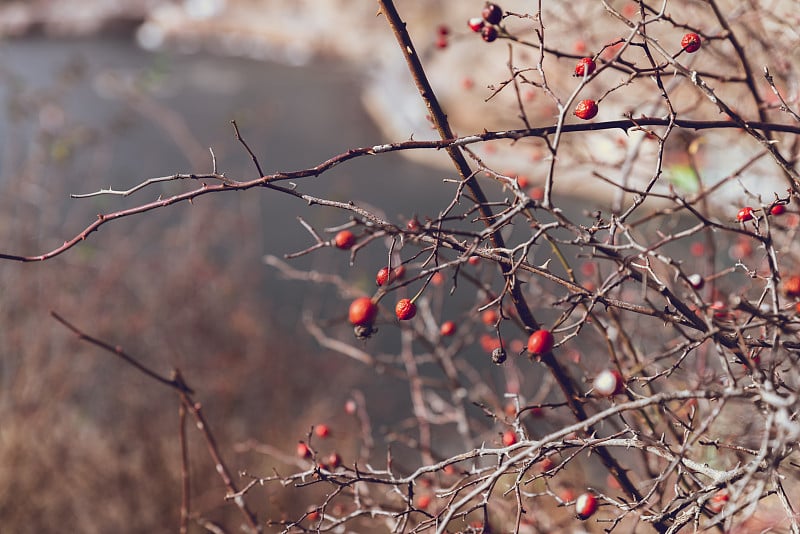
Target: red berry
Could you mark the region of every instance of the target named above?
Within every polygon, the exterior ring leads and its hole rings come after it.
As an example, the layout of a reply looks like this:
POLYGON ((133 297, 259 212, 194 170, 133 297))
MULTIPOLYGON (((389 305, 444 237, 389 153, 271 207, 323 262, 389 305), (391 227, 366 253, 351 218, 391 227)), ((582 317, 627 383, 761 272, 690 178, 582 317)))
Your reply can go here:
POLYGON ((704 285, 704 281, 703 277, 699 274, 692 274, 687 277, 689 282, 694 289, 702 289, 704 285))
POLYGON ((397 280, 402 280, 404 277, 406 271, 406 267, 404 265, 400 265, 393 270, 393 278, 397 280))
POLYGON ((535 464, 537 472, 545 472, 551 470, 555 466, 555 462, 549 457, 546 457, 541 460, 535 464))
POLYGON ((498 36, 498 30, 493 26, 484 26, 481 31, 481 36, 485 42, 493 42, 498 36))
POLYGON ((492 326, 497 323, 499 316, 498 312, 494 309, 488 309, 483 311, 481 315, 481 320, 484 324, 488 326, 492 326))
POLYGON ((598 506, 597 499, 594 494, 586 492, 577 497, 575 505, 578 518, 582 520, 588 519, 591 516, 596 512, 598 506))
POLYGON ((681 45, 684 50, 689 53, 693 53, 700 49, 701 45, 701 39, 699 35, 695 33, 688 33, 683 36, 681 41, 681 45))
POLYGON ((736 216, 736 220, 739 222, 743 222, 748 221, 753 219, 753 208, 749 206, 745 206, 739 210, 736 216))
POLYGON ((312 454, 310 449, 304 442, 299 442, 296 448, 296 453, 298 457, 303 458, 309 458, 312 454))
POLYGON ((783 283, 783 290, 787 297, 795 298, 800 297, 800 275, 792 275, 787 278, 783 283))
POLYGON ((334 470, 341 465, 342 460, 340 455, 336 452, 332 452, 328 457, 327 462, 327 466, 329 470, 334 470))
POLYGON ((468 259, 468 263, 473 266, 477 266, 480 262, 480 257, 478 256, 470 256, 468 259))
POLYGON ((444 282, 444 275, 442 275, 442 273, 437 271, 437 272, 432 275, 431 279, 431 283, 435 286, 439 286, 443 284, 444 282))
POLYGON ((487 3, 483 9, 481 14, 484 20, 490 24, 497 24, 501 22, 503 14, 503 10, 500 6, 494 3, 487 3))
POLYGON ((496 337, 485 333, 479 338, 479 342, 483 350, 487 353, 491 354, 495 349, 502 348, 502 344, 500 340, 496 337))
POLYGON ((388 267, 383 267, 385 268, 380 269, 376 275, 376 285, 381 286, 391 283, 395 278, 388 267))
POLYGON ((410 320, 415 316, 416 312, 416 305, 409 299, 402 299, 397 302, 395 310, 397 318, 400 320, 410 320))
POLYGON ((444 35, 439 35, 436 41, 436 47, 440 49, 442 49, 447 48, 448 44, 448 40, 446 36, 444 35))
POLYGON ((449 337, 454 335, 456 331, 457 327, 455 322, 451 321, 446 321, 441 325, 440 332, 441 336, 449 337))
POLYGON ((502 438, 502 442, 504 446, 509 446, 513 445, 518 442, 517 434, 512 430, 508 430, 503 433, 502 438))
POLYGON ((321 438, 325 438, 329 436, 330 436, 330 429, 328 425, 324 424, 319 424, 321 425, 316 426, 314 430, 316 435, 321 438))
POLYGON ((444 24, 440 24, 437 28, 437 34, 441 36, 445 36, 449 35, 450 31, 448 26, 444 24))
POLYGON ((316 521, 320 518, 320 514, 319 510, 313 507, 308 510, 306 514, 306 518, 310 521, 316 521))
POLYGON ((544 196, 544 188, 540 186, 536 186, 531 188, 527 192, 527 194, 531 199, 539 201, 543 200, 544 196))
POLYGON ((347 250, 351 248, 355 243, 356 239, 354 235, 351 231, 347 230, 343 230, 335 235, 334 242, 336 247, 343 250, 347 250))
POLYGON ((553 348, 554 342, 554 337, 550 331, 542 329, 534 332, 529 337, 527 345, 528 352, 532 355, 541 355, 547 353, 553 348))
POLYGON ((378 312, 378 306, 368 297, 359 297, 352 302, 349 309, 349 320, 351 324, 361 326, 367 326, 372 324, 376 317, 378 312))
POLYGON ((432 499, 430 495, 425 494, 418 496, 416 500, 415 507, 422 510, 427 509, 430 504, 432 499))
POLYGON ((478 17, 468 19, 468 25, 470 29, 474 32, 479 33, 483 28, 485 24, 483 19, 478 17))
POLYGON ((354 415, 357 411, 357 405, 356 401, 352 399, 348 399, 345 404, 344 408, 346 413, 349 415, 354 415))
POLYGON ((716 493, 715 493, 707 503, 710 510, 715 514, 721 512, 724 507, 725 503, 729 500, 729 493, 725 490, 720 490, 716 493))
POLYGON ((597 103, 593 100, 589 99, 585 99, 580 101, 576 107, 574 113, 578 118, 585 120, 591 119, 597 115, 598 111, 598 107, 597 103))
POLYGON ((584 75, 589 76, 596 70, 596 63, 592 58, 588 57, 584 57, 578 61, 574 71, 576 76, 583 77, 584 75))
POLYGON ((786 208, 784 204, 775 204, 770 210, 770 214, 773 215, 780 215, 786 212, 786 208))
POLYGON ((593 384, 594 391, 599 395, 608 397, 621 394, 624 390, 624 381, 621 374, 615 369, 607 369, 600 372, 595 378, 593 384))

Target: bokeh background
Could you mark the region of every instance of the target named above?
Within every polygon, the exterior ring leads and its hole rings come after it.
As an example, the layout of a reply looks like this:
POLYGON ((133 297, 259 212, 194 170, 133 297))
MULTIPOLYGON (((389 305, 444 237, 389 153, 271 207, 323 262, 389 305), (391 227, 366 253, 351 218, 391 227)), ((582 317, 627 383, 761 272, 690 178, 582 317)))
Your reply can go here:
MULTIPOLYGON (((111 223, 67 253, 43 263, 0 262, 0 531, 5 532, 175 532, 180 500, 177 396, 96 348, 80 343, 48 315, 52 309, 91 334, 121 347, 162 374, 179 367, 202 405, 231 469, 264 475, 296 464, 293 447, 317 424, 330 424, 332 438, 319 444, 321 453, 337 451, 349 462, 363 454, 362 423, 344 411, 346 400, 357 400, 373 424, 374 458, 383 456, 385 444, 404 432, 409 400, 405 383, 321 348, 300 323, 304 313, 334 334, 345 331, 346 297, 331 287, 286 280, 263 259, 305 249, 314 241, 296 220, 297 215, 319 230, 347 223, 347 215, 264 191, 222 194, 111 223)), ((300 0, 128 0, 0 1, 0 252, 29 255, 47 252, 78 233, 100 213, 114 211, 182 191, 195 184, 164 183, 125 198, 110 195, 74 200, 69 195, 107 188, 126 189, 152 177, 212 171, 211 147, 220 171, 242 180, 258 176, 248 156, 235 138, 229 121, 235 121, 267 172, 305 169, 350 148, 431 135, 426 117, 386 23, 375 16, 375 2, 300 0)), ((500 44, 488 49, 464 24, 484 3, 418 0, 399 3, 434 82, 459 133, 522 126, 515 116, 515 100, 505 94, 486 102, 493 85, 507 73, 508 49, 500 44), (452 28, 447 48, 436 47, 436 28, 443 23, 452 28)), ((387 218, 402 224, 414 215, 435 215, 453 194, 442 180, 453 176, 442 153, 409 159, 392 154, 354 161, 298 185, 307 193, 343 201, 354 200, 379 207, 387 218)), ((224 526, 238 523, 238 511, 223 499, 225 491, 196 433, 191 439, 193 509, 224 526)), ((598 194, 586 185, 586 169, 616 165, 626 152, 624 134, 587 136, 575 166, 564 169, 559 194, 598 194)), ((374 288, 373 275, 385 262, 385 247, 374 247, 351 268, 347 254, 328 248, 292 261, 292 267, 336 274, 368 292, 374 288)), ((554 46, 591 52, 615 38, 597 25, 575 25, 573 20, 600 20, 594 10, 563 6, 549 20, 573 31, 552 33, 554 46)), ((541 142, 479 146, 479 154, 498 169, 528 175, 534 184, 547 164, 541 142)), ((316 499, 313 487, 300 500, 288 491, 267 490, 250 499, 255 511, 294 518, 316 499)), ((531 94, 525 104, 534 125, 552 124, 557 109, 540 94, 531 94)), ((713 180, 716 163, 731 159, 717 148, 738 152, 722 137, 697 157, 713 180)), ((569 93, 571 60, 554 66, 553 86, 569 93)), ((695 139, 677 139, 674 182, 681 186, 681 155, 695 139)), ((775 189, 756 167, 742 181, 769 192, 775 189)), ((512 379, 536 392, 541 378, 530 370, 512 379)), ((624 110, 623 97, 599 118, 617 118, 624 110)), ((520 13, 529 2, 508 0, 503 8, 520 13)), ((591 210, 593 202, 583 200, 573 208, 591 210)), ((478 344, 464 354, 483 354, 478 344)), ((375 343, 369 351, 392 350, 375 343)))

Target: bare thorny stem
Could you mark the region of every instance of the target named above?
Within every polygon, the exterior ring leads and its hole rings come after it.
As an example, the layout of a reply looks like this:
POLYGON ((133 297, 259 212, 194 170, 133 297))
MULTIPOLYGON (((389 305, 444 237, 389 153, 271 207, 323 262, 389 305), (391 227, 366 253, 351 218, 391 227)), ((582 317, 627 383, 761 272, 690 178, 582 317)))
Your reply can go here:
MULTIPOLYGON (((356 510, 303 524, 308 517, 271 522, 291 529, 331 531, 363 517, 384 518, 398 532, 435 529, 441 534, 471 513, 482 515, 486 529, 497 505, 520 531, 528 496, 548 495, 567 503, 549 487, 557 474, 582 452, 597 454, 626 497, 598 494, 617 514, 608 531, 628 516, 652 525, 658 532, 674 532, 693 522, 698 529, 724 526, 731 517, 775 494, 793 533, 800 529, 780 468, 798 441, 796 385, 790 372, 798 363, 797 321, 792 310, 800 290, 778 289, 787 279, 780 264, 794 263, 790 225, 772 217, 772 208, 789 205, 798 188, 793 151, 777 144, 778 134, 800 135, 800 125, 771 122, 740 35, 715 0, 708 2, 722 33, 703 38, 725 40, 734 50, 731 61, 745 72, 733 77, 688 68, 649 25, 660 19, 677 28, 691 28, 666 13, 667 1, 656 8, 639 1, 639 20, 631 20, 605 2, 603 6, 628 28, 597 73, 580 80, 563 103, 545 77, 545 58, 571 58, 570 54, 545 45, 541 1, 535 17, 538 45, 507 35, 509 42, 539 49, 537 87, 559 104, 557 125, 530 128, 520 94, 521 83, 531 83, 512 65, 513 49, 509 47, 510 78, 493 96, 510 86, 526 128, 455 136, 393 1, 377 1, 392 30, 440 139, 391 143, 351 149, 305 170, 267 174, 233 122, 235 136, 252 160, 259 177, 240 181, 219 173, 212 150, 212 172, 150 178, 127 190, 105 189, 72 197, 128 196, 165 182, 188 180, 201 187, 128 209, 100 215, 75 237, 38 256, 0 254, 0 259, 27 262, 48 260, 71 249, 108 222, 216 193, 262 188, 349 213, 350 220, 337 228, 360 228, 362 240, 349 252, 352 266, 357 251, 378 240, 390 241, 388 265, 412 266, 414 274, 374 293, 376 302, 397 289, 417 284, 421 319, 403 326, 401 355, 375 354, 367 347, 337 339, 308 314, 303 321, 318 345, 409 383, 418 441, 397 433, 395 438, 420 453, 424 465, 403 475, 389 452, 386 471, 370 467, 371 429, 364 402, 359 402, 363 443, 368 444, 355 465, 330 469, 317 463, 300 473, 253 478, 243 489, 237 487, 193 393, 177 371, 164 378, 115 346, 88 335, 54 312, 53 317, 83 340, 111 353, 179 395, 182 494, 179 531, 186 532, 192 518, 185 422, 188 411, 200 430, 221 479, 252 532, 262 528, 243 500, 250 489, 267 482, 304 487, 324 483, 331 489, 320 508, 324 512, 339 495, 351 496, 356 510), (540 358, 550 372, 535 405, 521 406, 517 392, 515 414, 504 419, 497 396, 470 363, 454 358, 462 347, 477 340, 470 332, 451 345, 441 344, 436 315, 427 301, 434 276, 451 272, 454 289, 459 280, 475 287, 478 311, 497 309, 501 313, 492 325, 502 347, 501 321, 512 321, 527 334, 542 327, 526 301, 526 295, 555 295, 549 284, 564 292, 554 304, 563 308, 552 329, 564 335, 557 350, 565 354, 586 325, 593 328, 615 369, 630 375, 625 401, 616 398, 609 409, 573 378, 566 359, 557 360, 551 351, 540 358), (458 176, 456 193, 438 218, 415 230, 404 229, 367 207, 303 194, 293 180, 318 176, 351 159, 410 150, 446 150, 458 176), (564 155, 568 134, 614 130, 629 134, 638 130, 659 139, 655 167, 643 188, 630 183, 642 144, 626 154, 619 184, 596 169, 593 176, 617 189, 617 198, 609 215, 598 211, 592 223, 575 224, 553 204, 557 156, 564 155), (684 197, 671 187, 662 189, 666 144, 681 131, 725 130, 737 127, 761 146, 761 152, 714 185, 706 186, 691 149, 686 149, 700 188, 697 193, 684 197), (653 79, 656 96, 648 110, 667 109, 667 118, 646 116, 592 123, 567 124, 570 102, 605 69, 630 76, 604 93, 602 99, 634 80, 653 79), (469 147, 494 140, 519 141, 528 137, 544 141, 551 154, 542 203, 530 199, 513 178, 489 169, 469 147), (786 177, 789 195, 757 200, 753 219, 732 224, 707 214, 718 188, 736 181, 764 155, 770 155, 786 177), (743 260, 718 272, 713 252, 704 260, 706 289, 695 287, 687 264, 664 251, 691 238, 716 233, 758 245, 763 258, 759 265, 743 260), (737 439, 707 438, 736 400, 755 405, 760 443, 744 446, 737 439), (465 409, 473 401, 494 424, 511 426, 520 442, 509 447, 475 446, 465 409), (555 383, 565 398, 547 406, 568 406, 570 414, 542 439, 530 439, 522 418, 539 409, 555 383), (412 499, 418 484, 448 469, 461 469, 458 483, 436 489, 447 505, 438 511, 418 509, 412 499), (672 96, 674 88, 686 80, 702 99, 731 120, 686 120, 682 102, 672 96), (706 81, 739 83, 757 109, 757 122, 746 121, 706 81), (442 459, 434 441, 436 426, 455 422, 470 451, 442 459), (735 294, 727 303, 717 299, 717 280, 736 271, 753 280, 759 295, 735 294), (668 341, 656 350, 639 344, 636 322, 623 323, 622 312, 664 327, 668 341), (590 284, 580 282, 564 250, 569 247, 608 268, 590 284), (502 289, 461 269, 472 255, 483 259, 502 273, 502 289), (610 450, 637 449, 643 473, 633 482, 610 450), (740 462, 729 470, 699 460, 703 449, 735 451, 740 462), (567 275, 534 264, 529 255, 544 240, 567 275), (506 514, 499 493, 507 474, 513 479, 516 514, 506 514), (713 510, 710 498, 723 489, 741 500, 721 514, 713 510), (501 234, 520 221, 532 228, 522 243, 513 245, 501 234), (481 186, 483 173, 502 186, 506 199, 492 201, 481 186), (386 485, 402 504, 382 500, 363 488, 370 484, 386 485), (532 474, 534 463, 553 454, 566 459, 543 473, 532 474), (689 373, 690 388, 659 390, 671 376, 689 373), (645 201, 656 199, 670 205, 633 221, 645 201), (704 417, 675 403, 704 400, 711 406, 704 417), (664 223, 653 240, 646 241, 639 228, 652 221, 664 223), (469 220, 484 225, 478 231, 447 228, 450 221, 469 220), (622 57, 636 48, 645 51, 646 69, 622 57), (433 362, 444 370, 444 379, 427 377, 422 367, 433 362), (397 251, 410 241, 421 249, 411 259, 397 251), (697 221, 685 229, 670 220, 683 213, 697 221), (688 369, 689 354, 702 351, 696 369, 688 369), (716 354, 719 375, 714 376, 706 360, 716 354), (450 399, 435 397, 437 389, 451 391, 450 399), (434 408, 448 403, 458 416, 434 408), (461 215, 455 205, 475 203, 461 215), (636 196, 627 209, 623 209, 628 194, 636 196), (463 393, 470 386, 481 393, 470 396, 463 393), (474 172, 464 153, 478 162, 474 172), (547 223, 536 220, 541 213, 552 218, 547 223), (784 230, 791 239, 775 241, 784 230)), ((344 297, 362 293, 339 276, 296 270, 269 255, 264 261, 291 279, 334 285, 344 297)), ((787 117, 797 120, 793 98, 784 98, 767 68, 764 75, 787 117)), ((332 244, 301 218, 315 244, 285 257, 306 256, 332 244)), ((505 365, 507 385, 518 391, 517 361, 505 365)), ((277 447, 247 442, 251 450, 279 457, 277 447)))
POLYGON ((180 399, 179 428, 179 438, 181 450, 181 469, 183 496, 181 507, 181 530, 185 530, 190 516, 189 507, 187 453, 184 431, 184 409, 191 413, 197 427, 204 439, 211 459, 229 494, 241 512, 251 532, 262 532, 262 527, 240 493, 226 464, 223 460, 217 444, 202 410, 201 404, 192 398, 193 391, 187 385, 179 371, 175 368, 170 378, 162 376, 126 353, 121 347, 112 345, 88 334, 53 311, 51 316, 71 331, 81 340, 98 347, 114 355, 155 381, 176 391, 180 399))
MULTIPOLYGON (((399 44, 420 94, 428 109, 434 125, 443 140, 450 139, 454 137, 444 112, 438 102, 402 20, 391 0, 379 0, 381 11, 389 23, 399 44)), ((551 352, 542 355, 542 361, 550 370, 562 390, 569 406, 577 419, 581 421, 586 419, 587 415, 582 405, 577 400, 582 396, 572 378, 551 352)), ((468 189, 479 206, 482 215, 488 226, 494 219, 494 215, 487 203, 487 199, 462 153, 458 147, 448 147, 447 151, 461 179, 465 181, 468 189)), ((618 481, 629 497, 640 502, 642 497, 625 471, 605 448, 599 446, 597 453, 608 470, 618 481)), ((510 288, 511 300, 522 322, 530 332, 538 330, 540 326, 532 314, 522 293, 519 281, 515 277, 510 288)), ((505 249, 505 244, 499 231, 491 233, 490 239, 496 248, 505 249)), ((444 529, 449 519, 458 510, 454 506, 441 522, 444 529)), ((508 276, 511 269, 508 264, 500 264, 504 275, 508 276)), ((594 430, 587 425, 586 432, 591 434, 594 430)), ((558 133, 563 129, 563 125, 559 124, 557 129, 558 133)))

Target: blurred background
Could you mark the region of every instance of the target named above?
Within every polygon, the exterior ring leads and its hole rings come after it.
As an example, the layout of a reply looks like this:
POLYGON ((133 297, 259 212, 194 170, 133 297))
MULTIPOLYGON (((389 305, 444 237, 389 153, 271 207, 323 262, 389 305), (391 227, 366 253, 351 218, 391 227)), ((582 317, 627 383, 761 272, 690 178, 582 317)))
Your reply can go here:
MULTIPOLYGON (((177 366, 197 393, 231 469, 264 475, 288 465, 296 469, 295 446, 316 424, 329 424, 332 437, 317 444, 321 454, 337 452, 349 463, 362 454, 363 421, 345 412, 346 401, 354 399, 373 422, 373 436, 380 441, 390 428, 402 434, 409 407, 407 384, 322 349, 298 320, 305 313, 336 337, 352 336, 344 320, 349 298, 329 287, 285 280, 262 259, 302 250, 315 242, 296 220, 299 215, 317 230, 346 224, 348 215, 261 190, 212 196, 111 223, 68 252, 44 263, 0 262, 0 529, 4 532, 175 532, 180 499, 177 397, 100 350, 79 342, 48 315, 53 309, 90 334, 119 346, 164 375, 177 366)), ((212 171, 211 147, 219 170, 239 180, 258 177, 249 157, 234 137, 230 121, 235 120, 266 172, 301 170, 351 148, 431 135, 422 107, 385 21, 375 17, 375 2, 300 0, 68 0, 0 2, 0 159, 0 252, 33 256, 51 250, 80 232, 98 215, 168 196, 198 184, 169 182, 129 196, 69 197, 110 187, 123 191, 153 177, 212 171)), ((520 126, 515 99, 505 94, 487 103, 488 85, 503 78, 509 49, 499 44, 490 50, 464 24, 484 3, 417 0, 399 6, 459 133, 520 126), (448 46, 437 46, 437 27, 450 27, 448 46)), ((316 196, 377 206, 386 218, 402 225, 413 216, 433 216, 452 199, 452 174, 442 153, 411 159, 391 155, 355 160, 297 186, 316 196)), ((225 491, 196 433, 191 438, 193 509, 219 524, 238 525, 238 512, 223 500, 225 491)), ((348 254, 328 248, 292 261, 292 267, 336 274, 366 293, 374 291, 374 273, 386 263, 386 246, 368 248, 350 268, 348 254)), ((542 143, 522 141, 517 145, 485 145, 476 149, 500 170, 528 174, 534 186, 546 165, 542 143)), ((261 517, 298 517, 315 498, 313 487, 306 501, 273 489, 252 494, 251 504, 261 517)), ((617 164, 625 152, 624 134, 592 137, 593 156, 581 162, 588 167, 617 164)), ((539 93, 526 102, 533 125, 552 124, 556 109, 539 93)), ((581 41, 604 42, 597 28, 585 27, 555 43, 575 50, 581 41)), ((487 371, 486 378, 538 390, 541 379, 531 367, 528 381, 487 371)), ((563 193, 570 193, 586 174, 564 171, 563 193)), ((396 339, 365 346, 368 351, 396 349, 396 339)), ((471 313, 474 296, 460 295, 463 316, 471 313)), ((508 1, 503 8, 522 11, 526 1, 508 1)), ((567 92, 574 78, 553 81, 567 92)), ((477 347, 464 350, 468 356, 485 353, 477 347)), ((569 24, 569 6, 558 23, 569 24)), ((448 287, 431 289, 443 299, 448 287)))
MULTIPOLYGON (((355 389, 369 395, 389 379, 363 380, 365 369, 324 351, 305 332, 298 318, 303 308, 319 312, 319 320, 341 329, 347 306, 335 292, 281 280, 261 257, 299 251, 314 242, 295 219, 298 214, 319 229, 348 222, 346 215, 261 191, 221 195, 111 224, 68 253, 43 263, 0 262, 0 529, 4 532, 176 532, 180 500, 177 396, 105 353, 78 341, 48 315, 53 309, 91 334, 119 346, 164 375, 177 366, 196 392, 231 470, 267 474, 281 463, 272 456, 252 452, 245 442, 267 443, 293 463, 296 441, 306 438, 312 425, 330 424, 333 436, 318 448, 323 455, 335 450, 352 463, 360 436, 356 419, 345 414, 344 405, 355 389)), ((267 171, 303 169, 355 146, 371 145, 384 139, 362 105, 359 86, 364 74, 346 63, 304 52, 290 58, 266 41, 240 44, 236 53, 208 34, 155 46, 149 19, 181 15, 174 28, 191 28, 231 5, 221 2, 2 2, 0 22, 5 38, 0 51, 0 233, 3 253, 40 254, 78 233, 98 214, 150 201, 198 184, 164 184, 132 196, 71 199, 70 194, 131 187, 150 177, 212 170, 211 146, 220 170, 240 180, 258 176, 235 137, 229 121, 235 120, 267 171)), ((306 192, 339 200, 375 201, 382 197, 376 183, 395 184, 396 214, 427 207, 408 193, 428 182, 441 183, 442 174, 391 156, 358 162, 300 185, 306 192)), ((238 512, 224 501, 225 492, 198 434, 190 431, 194 510, 223 526, 239 524, 238 512)), ((362 257, 363 273, 354 276, 347 252, 324 250, 295 261, 296 268, 319 267, 373 284, 380 259, 362 257)), ((269 507, 275 517, 302 515, 307 502, 261 491, 251 504, 261 515, 269 507)), ((397 420, 392 411, 406 400, 402 397, 369 408, 377 421, 397 420)))

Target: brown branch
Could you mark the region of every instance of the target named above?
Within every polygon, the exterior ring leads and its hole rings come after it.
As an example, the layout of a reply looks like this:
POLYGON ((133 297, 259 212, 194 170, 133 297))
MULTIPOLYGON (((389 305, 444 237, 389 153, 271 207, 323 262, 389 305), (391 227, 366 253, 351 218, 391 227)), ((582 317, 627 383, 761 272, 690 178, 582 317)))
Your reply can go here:
MULTIPOLYGON (((447 118, 439 104, 425 74, 424 70, 405 26, 391 0, 378 0, 382 13, 387 19, 399 44, 421 96, 427 106, 434 125, 442 138, 446 140, 453 137, 447 118)), ((542 358, 559 385, 572 412, 579 421, 584 421, 588 416, 583 407, 577 400, 581 395, 577 386, 572 378, 551 352, 547 352, 542 358)), ((462 153, 456 146, 448 146, 447 150, 460 176, 480 207, 481 213, 488 226, 494 218, 491 210, 486 204, 486 199, 462 153)), ((597 452, 605 466, 631 498, 640 501, 642 497, 624 470, 605 448, 599 447, 597 452)), ((521 289, 520 282, 514 276, 510 291, 512 302, 522 322, 529 331, 537 330, 540 326, 531 313, 521 289)), ((491 234, 490 238, 494 246, 501 249, 506 248, 500 232, 496 231, 491 234)), ((512 266, 506 263, 499 263, 504 276, 513 276, 512 266)), ((563 132, 563 125, 559 124, 557 129, 563 132)), ((659 526, 660 531, 666 530, 664 526, 659 526)), ((587 427, 587 432, 591 433, 592 429, 587 427)))
POLYGON ((90 336, 66 320, 55 311, 51 311, 50 315, 55 319, 74 333, 81 341, 86 341, 107 351, 115 355, 141 372, 160 383, 176 390, 182 393, 194 393, 184 382, 164 377, 139 362, 128 354, 119 346, 113 346, 97 338, 90 336))
MULTIPOLYGON (((169 180, 188 179, 196 180, 207 179, 223 180, 220 184, 212 185, 204 184, 196 189, 120 211, 102 214, 82 231, 56 248, 39 255, 24 255, 0 253, 0 259, 22 262, 34 262, 48 260, 57 256, 76 246, 109 221, 143 213, 200 197, 207 194, 228 191, 241 191, 259 187, 265 187, 289 194, 312 204, 318 204, 353 211, 359 215, 377 221, 381 220, 368 212, 349 203, 325 200, 300 193, 293 187, 280 187, 276 182, 319 176, 340 164, 359 157, 408 150, 433 149, 446 149, 500 139, 516 140, 528 137, 546 137, 556 131, 557 125, 538 128, 497 131, 467 136, 427 141, 407 141, 352 149, 328 159, 316 166, 303 170, 270 174, 250 181, 235 181, 218 174, 209 175, 177 174, 170 177, 149 180, 127 191, 101 190, 95 193, 83 194, 75 197, 95 196, 99 194, 129 194, 150 184, 169 180)), ((642 118, 602 122, 564 125, 561 132, 597 131, 619 129, 626 131, 632 128, 639 129, 645 126, 669 126, 670 120, 646 117, 642 118)), ((728 121, 701 121, 675 120, 674 125, 681 128, 700 130, 710 129, 741 128, 739 124, 728 121)), ((750 129, 800 134, 800 126, 773 123, 747 122, 750 129)), ((486 214, 486 220, 492 220, 492 214, 486 214)), ((496 232, 495 239, 500 236, 496 232)))
MULTIPOLYGON (((117 356, 149 377, 177 391, 180 397, 182 405, 191 413, 195 420, 198 429, 204 437, 210 455, 215 464, 215 469, 222 479, 230 495, 238 495, 239 492, 228 468, 222 459, 215 439, 211 433, 210 428, 202 412, 201 404, 193 400, 191 396, 193 392, 188 386, 177 369, 173 371, 171 378, 165 378, 146 367, 125 352, 121 347, 112 345, 87 334, 66 320, 55 312, 51 310, 51 316, 78 336, 79 339, 99 347, 117 356)), ((262 532, 262 528, 254 514, 249 508, 241 495, 233 499, 245 518, 250 530, 257 533, 262 532)), ((188 513, 188 492, 183 495, 188 513)), ((184 507, 182 503, 181 515, 183 524, 184 507)), ((182 448, 186 445, 181 432, 182 448)), ((183 462, 182 469, 186 469, 183 462)))

